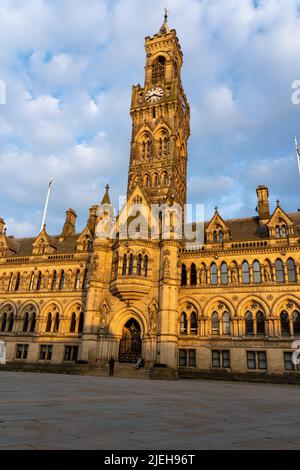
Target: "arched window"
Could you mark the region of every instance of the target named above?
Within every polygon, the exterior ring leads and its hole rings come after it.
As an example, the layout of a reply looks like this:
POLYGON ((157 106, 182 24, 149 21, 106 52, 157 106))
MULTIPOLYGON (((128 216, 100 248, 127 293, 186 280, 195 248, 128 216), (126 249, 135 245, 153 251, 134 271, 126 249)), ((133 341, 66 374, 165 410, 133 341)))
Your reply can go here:
POLYGON ((137 275, 139 275, 140 276, 142 272, 142 256, 143 255, 139 254, 137 260, 137 275))
POLYGON ((40 290, 41 288, 42 279, 42 275, 41 271, 39 271, 37 280, 36 289, 36 290, 40 290))
POLYGON ((127 271, 127 255, 125 254, 123 258, 123 264, 122 271, 122 275, 126 275, 127 271))
POLYGON ((288 280, 290 282, 296 282, 297 278, 296 277, 296 268, 294 260, 291 258, 289 258, 287 262, 288 280))
POLYGON ((184 311, 181 315, 180 320, 180 334, 185 335, 187 334, 187 316, 185 312, 184 311))
POLYGON ((150 187, 150 178, 148 174, 146 176, 145 174, 144 183, 145 187, 150 187))
POLYGON ((226 311, 223 315, 222 320, 222 329, 223 335, 230 335, 230 314, 227 312, 226 311))
POLYGON ((70 333, 74 333, 76 330, 76 314, 74 311, 72 314, 70 326, 70 333))
POLYGON ((1 322, 1 332, 5 332, 7 323, 7 313, 5 312, 2 313, 1 322))
POLYGON ((280 238, 280 234, 281 236, 280 232, 280 228, 281 227, 277 226, 275 227, 276 237, 276 238, 280 238))
POLYGON ((79 289, 80 287, 80 278, 81 274, 79 268, 76 272, 75 281, 75 289, 79 289))
POLYGON ((26 312, 24 317, 23 328, 23 332, 27 332, 29 324, 29 313, 26 312))
POLYGON ((46 328, 46 332, 51 332, 52 322, 52 314, 49 312, 48 314, 46 328))
POLYGON ((220 230, 219 233, 219 242, 222 243, 223 243, 224 239, 224 236, 223 231, 220 230))
POLYGON ((213 234, 213 241, 215 244, 218 240, 217 231, 214 231, 213 234))
POLYGON ((261 336, 265 336, 265 316, 262 312, 258 312, 256 316, 257 326, 257 335, 261 336))
POLYGON ((36 324, 36 313, 34 313, 36 312, 32 313, 31 320, 30 328, 30 332, 35 332, 36 324))
POLYGON ((149 161, 151 157, 152 151, 152 144, 150 136, 147 134, 146 133, 143 137, 142 144, 141 142, 142 154, 142 160, 146 160, 149 161))
POLYGON ((286 311, 282 311, 280 315, 281 334, 281 336, 288 337, 290 336, 290 330, 289 317, 287 312, 286 311))
POLYGON ((11 312, 8 318, 8 326, 7 330, 8 332, 12 332, 13 331, 14 321, 14 314, 12 313, 11 312))
POLYGON ((60 321, 60 317, 59 313, 56 313, 54 325, 54 328, 53 330, 56 334, 59 330, 60 321))
POLYGON ((59 286, 59 290, 63 290, 65 281, 65 275, 64 270, 62 270, 60 276, 59 286))
POLYGON ((228 283, 228 268, 226 263, 224 261, 221 265, 221 284, 223 285, 227 285, 228 283))
POLYGON ((287 234, 286 225, 282 225, 281 230, 281 234, 283 238, 287 238, 287 234))
POLYGON ((84 323, 84 314, 85 313, 81 312, 79 318, 78 333, 83 333, 84 323))
POLYGON ((34 280, 35 276, 33 272, 31 275, 29 289, 32 290, 33 290, 34 284, 34 280))
POLYGON ((87 289, 88 287, 88 269, 85 269, 83 279, 83 289, 87 289))
POLYGON ((19 272, 18 271, 16 278, 15 287, 15 291, 18 291, 20 287, 20 281, 21 277, 19 272))
POLYGON ((249 284, 250 282, 250 274, 249 263, 246 261, 244 261, 242 265, 242 280, 244 284, 249 284))
POLYGON ((191 335, 197 335, 198 329, 197 315, 196 312, 192 312, 190 319, 190 331, 191 335))
POLYGON ((281 261, 283 260, 277 259, 275 264, 276 274, 276 281, 279 283, 284 283, 285 279, 284 274, 283 262, 281 261))
POLYGON ((149 261, 147 254, 144 258, 144 267, 143 265, 144 276, 147 277, 148 273, 148 263, 149 265, 148 259, 149 261))
POLYGON ((9 279, 8 287, 8 291, 11 291, 12 290, 13 280, 13 273, 11 273, 9 279))
POLYGON ((51 290, 55 290, 56 289, 57 281, 57 273, 58 272, 54 271, 52 277, 51 290))
POLYGON ((156 84, 164 80, 165 76, 165 68, 166 60, 164 56, 159 56, 155 61, 152 66, 152 83, 155 84, 156 84))
POLYGON ((159 178, 157 173, 154 174, 153 185, 154 187, 158 187, 159 185, 159 178))
POLYGON ((252 313, 248 311, 245 316, 245 332, 246 336, 253 336, 254 334, 254 326, 253 317, 252 313))
POLYGON ((133 269, 134 259, 133 254, 131 254, 129 260, 129 275, 132 275, 133 273, 133 269))
POLYGON ((169 180, 168 175, 169 174, 165 173, 163 175, 163 184, 164 186, 168 186, 169 184, 169 180))
POLYGON ((187 284, 187 272, 186 265, 184 264, 182 264, 181 271, 181 286, 186 286, 187 284))
POLYGON ((212 263, 211 266, 211 284, 213 285, 217 285, 218 283, 218 272, 217 267, 215 263, 212 263))
POLYGON ((190 282, 191 286, 196 286, 197 284, 197 271, 196 266, 194 263, 191 265, 190 272, 190 282))
POLYGON ((294 336, 300 336, 300 313, 298 311, 294 311, 293 314, 293 322, 294 336))
POLYGON ((219 335, 220 333, 220 327, 219 316, 217 312, 214 312, 212 316, 212 321, 211 319, 212 327, 212 334, 215 335, 219 335))
POLYGON ((260 264, 256 259, 253 264, 253 273, 254 283, 261 283, 261 273, 260 264))

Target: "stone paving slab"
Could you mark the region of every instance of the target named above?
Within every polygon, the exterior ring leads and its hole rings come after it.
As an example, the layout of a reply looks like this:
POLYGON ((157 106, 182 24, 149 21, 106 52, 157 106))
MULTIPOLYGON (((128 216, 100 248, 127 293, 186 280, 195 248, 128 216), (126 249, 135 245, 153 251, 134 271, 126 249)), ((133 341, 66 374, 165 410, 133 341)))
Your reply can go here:
POLYGON ((0 449, 109 449, 113 450, 168 449, 300 449, 300 386, 284 385, 186 380, 170 382, 118 378, 8 372, 1 371, 0 376, 0 449))

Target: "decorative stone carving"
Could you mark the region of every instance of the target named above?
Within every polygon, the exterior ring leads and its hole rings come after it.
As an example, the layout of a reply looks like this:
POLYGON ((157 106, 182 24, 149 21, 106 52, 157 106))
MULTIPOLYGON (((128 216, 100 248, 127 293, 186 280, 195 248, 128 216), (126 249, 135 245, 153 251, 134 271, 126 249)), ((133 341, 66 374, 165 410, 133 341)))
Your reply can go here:
POLYGON ((158 308, 157 304, 155 300, 153 300, 149 306, 148 309, 149 315, 150 331, 151 333, 156 332, 157 328, 158 314, 158 308))

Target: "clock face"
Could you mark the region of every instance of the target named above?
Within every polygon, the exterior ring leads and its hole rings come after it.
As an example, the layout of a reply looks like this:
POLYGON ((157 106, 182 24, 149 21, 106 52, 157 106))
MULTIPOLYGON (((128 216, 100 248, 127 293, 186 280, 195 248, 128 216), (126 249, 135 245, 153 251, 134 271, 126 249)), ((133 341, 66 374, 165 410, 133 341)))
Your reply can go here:
POLYGON ((146 93, 146 99, 148 102, 153 103, 161 99, 164 93, 162 88, 160 87, 156 87, 151 89, 146 93))

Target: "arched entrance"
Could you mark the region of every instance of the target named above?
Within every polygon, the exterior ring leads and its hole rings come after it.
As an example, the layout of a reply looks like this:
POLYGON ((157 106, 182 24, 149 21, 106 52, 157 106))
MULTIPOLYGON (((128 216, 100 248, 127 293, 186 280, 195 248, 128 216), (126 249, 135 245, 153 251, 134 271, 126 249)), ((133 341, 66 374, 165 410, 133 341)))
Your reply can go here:
POLYGON ((120 341, 119 352, 119 362, 126 363, 135 363, 140 355, 141 356, 142 347, 141 332, 140 326, 138 322, 134 319, 130 319, 125 325, 122 332, 122 337, 120 341))

